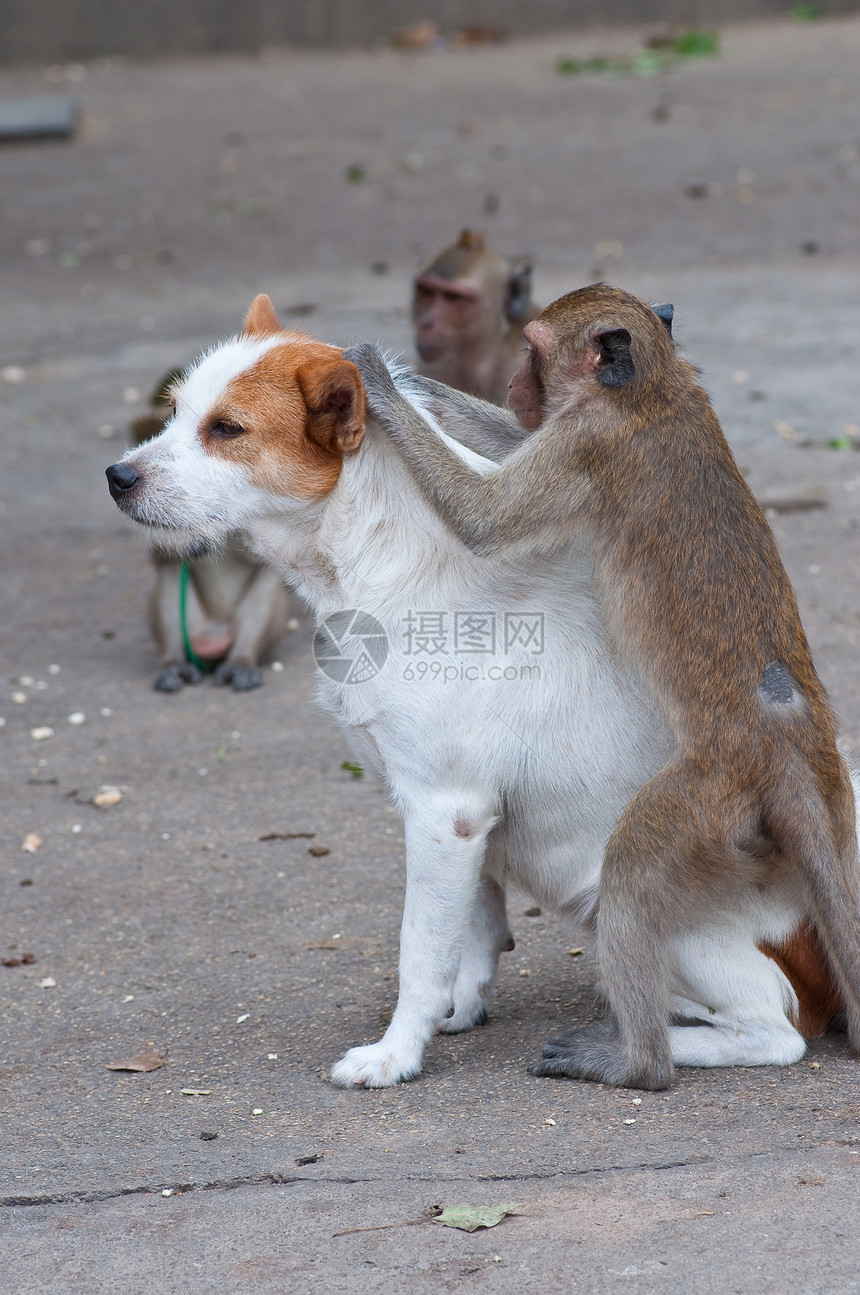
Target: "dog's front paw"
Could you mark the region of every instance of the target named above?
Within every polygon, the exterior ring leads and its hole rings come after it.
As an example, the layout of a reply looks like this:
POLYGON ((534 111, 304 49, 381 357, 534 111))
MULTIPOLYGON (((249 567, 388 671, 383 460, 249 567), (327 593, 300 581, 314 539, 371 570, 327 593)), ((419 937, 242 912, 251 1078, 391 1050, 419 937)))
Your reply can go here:
POLYGON ((221 663, 213 673, 213 684, 221 686, 232 684, 234 691, 247 691, 263 685, 264 681, 262 671, 256 667, 244 662, 239 661, 233 662, 226 661, 221 663))
POLYGON ((389 1045, 381 1041, 375 1044, 350 1049, 332 1069, 331 1076, 335 1083, 346 1088, 358 1087, 371 1088, 389 1087, 412 1078, 420 1072, 420 1058, 407 1058, 401 1056, 389 1045))
POLYGON ((183 663, 173 663, 166 666, 158 672, 153 681, 153 687, 157 690, 172 693, 180 691, 184 683, 191 684, 198 684, 202 678, 202 674, 198 667, 189 662, 183 663))

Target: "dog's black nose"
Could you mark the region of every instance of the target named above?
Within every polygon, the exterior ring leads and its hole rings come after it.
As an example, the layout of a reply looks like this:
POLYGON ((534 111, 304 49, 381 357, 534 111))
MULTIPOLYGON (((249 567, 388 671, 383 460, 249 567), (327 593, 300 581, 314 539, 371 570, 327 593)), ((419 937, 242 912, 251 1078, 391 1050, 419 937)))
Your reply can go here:
POLYGON ((134 488, 140 479, 139 473, 129 464, 116 463, 105 470, 111 496, 116 500, 134 488))

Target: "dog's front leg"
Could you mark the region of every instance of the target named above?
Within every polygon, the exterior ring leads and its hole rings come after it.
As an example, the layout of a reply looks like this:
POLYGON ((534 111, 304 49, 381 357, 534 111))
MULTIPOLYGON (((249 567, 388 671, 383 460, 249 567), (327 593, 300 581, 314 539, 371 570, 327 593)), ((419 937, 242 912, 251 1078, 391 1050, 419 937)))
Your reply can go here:
POLYGON ((430 1038, 454 1012, 454 992, 462 948, 479 893, 486 838, 496 819, 492 805, 471 795, 439 795, 421 805, 413 804, 404 813, 407 873, 406 894, 401 932, 399 998, 390 1026, 378 1043, 351 1049, 332 1069, 332 1079, 341 1086, 387 1087, 412 1078, 420 1071, 424 1050, 430 1038))
POLYGON ((470 915, 463 943, 454 993, 454 1014, 440 1025, 441 1032, 460 1033, 486 1023, 487 1011, 495 984, 500 953, 514 949, 515 943, 507 920, 504 890, 498 882, 489 876, 483 875, 480 880, 473 911, 470 915))

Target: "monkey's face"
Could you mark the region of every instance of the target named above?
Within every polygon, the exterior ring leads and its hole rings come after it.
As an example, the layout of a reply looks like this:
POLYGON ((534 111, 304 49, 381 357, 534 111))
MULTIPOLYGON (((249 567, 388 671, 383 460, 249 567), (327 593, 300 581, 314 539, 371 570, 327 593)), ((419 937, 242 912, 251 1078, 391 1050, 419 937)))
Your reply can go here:
POLYGON ((546 398, 545 369, 556 342, 554 330, 539 321, 533 321, 524 328, 526 347, 523 363, 510 380, 507 404, 526 431, 533 432, 544 419, 546 398))
MULTIPOLYGON (((487 321, 490 311, 485 294, 480 284, 470 280, 437 278, 433 276, 422 276, 416 279, 413 300, 413 316, 416 349, 423 363, 436 363, 447 357, 455 357, 458 352, 467 352, 477 344, 486 340, 487 321)), ((495 314, 500 317, 502 303, 500 295, 495 314)))
POLYGON ((147 528, 160 547, 184 555, 204 545, 217 547, 232 533, 270 514, 292 510, 324 497, 336 486, 345 453, 358 449, 365 431, 365 393, 356 366, 342 359, 340 351, 300 333, 253 329, 253 308, 244 334, 206 354, 172 389, 173 414, 162 433, 106 470, 111 495, 124 513, 147 528))

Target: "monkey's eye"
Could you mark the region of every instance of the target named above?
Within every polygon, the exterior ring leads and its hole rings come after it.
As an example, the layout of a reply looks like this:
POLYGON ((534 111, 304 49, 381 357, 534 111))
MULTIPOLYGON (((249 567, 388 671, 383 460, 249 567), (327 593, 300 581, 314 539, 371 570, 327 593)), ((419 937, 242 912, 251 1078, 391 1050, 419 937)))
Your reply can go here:
POLYGON ((244 434, 245 430, 243 427, 237 424, 225 421, 219 421, 212 424, 209 429, 210 435, 218 439, 233 439, 244 434))

